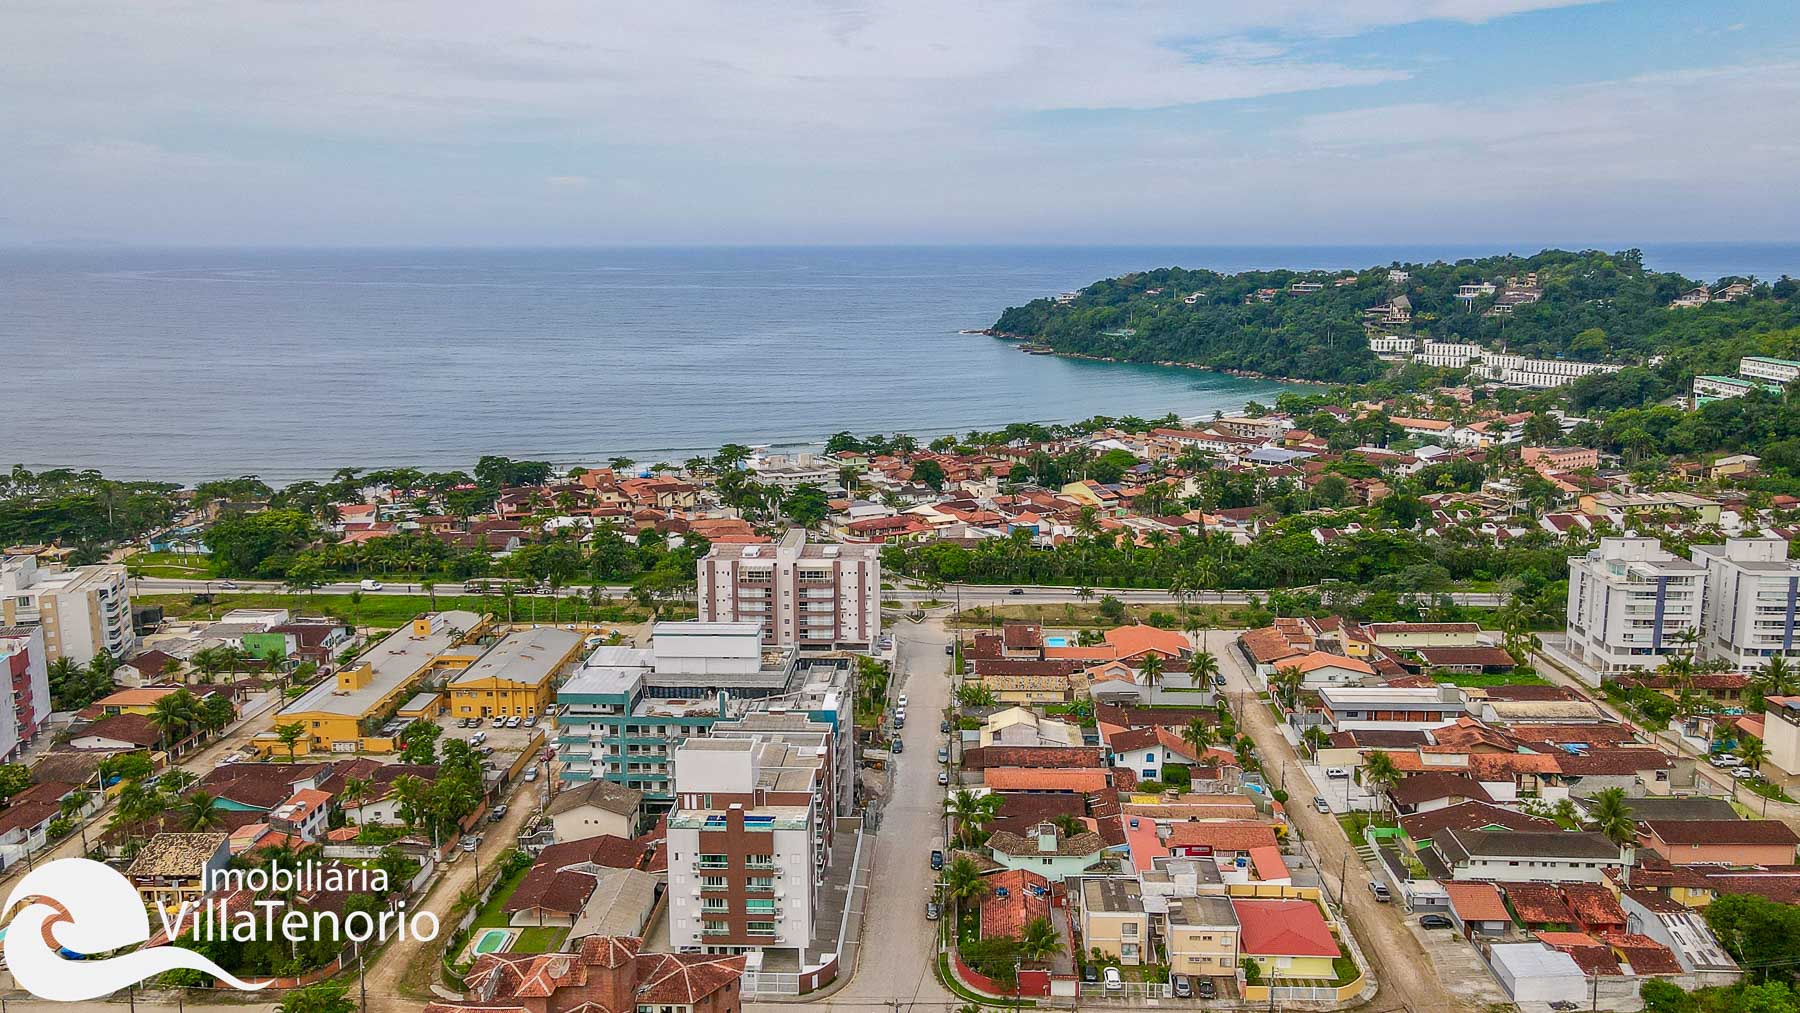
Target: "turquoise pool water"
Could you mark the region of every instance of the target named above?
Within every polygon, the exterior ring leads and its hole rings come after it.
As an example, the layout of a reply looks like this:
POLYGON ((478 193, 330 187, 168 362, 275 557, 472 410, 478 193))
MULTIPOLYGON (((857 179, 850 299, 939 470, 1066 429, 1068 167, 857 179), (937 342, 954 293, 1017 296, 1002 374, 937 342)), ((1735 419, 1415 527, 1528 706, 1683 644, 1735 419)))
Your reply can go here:
POLYGON ((1068 646, 1068 641, 1066 637, 1058 636, 1048 636, 1044 638, 1046 646, 1060 648, 1068 646))

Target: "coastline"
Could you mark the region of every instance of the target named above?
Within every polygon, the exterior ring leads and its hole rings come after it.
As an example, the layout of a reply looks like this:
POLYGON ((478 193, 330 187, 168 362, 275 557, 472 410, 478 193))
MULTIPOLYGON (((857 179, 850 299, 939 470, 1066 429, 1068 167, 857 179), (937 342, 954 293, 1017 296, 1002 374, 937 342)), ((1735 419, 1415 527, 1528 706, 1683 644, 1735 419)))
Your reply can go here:
POLYGON ((1160 367, 1189 369, 1246 379, 1327 388, 1338 385, 1323 381, 1272 375, 1253 370, 1222 368, 1176 360, 1158 360, 1145 362, 1057 350, 1053 346, 1042 344, 1032 337, 988 328, 964 330, 958 333, 990 337, 1005 341, 1030 343, 1029 354, 1125 365, 1148 365, 1160 367))

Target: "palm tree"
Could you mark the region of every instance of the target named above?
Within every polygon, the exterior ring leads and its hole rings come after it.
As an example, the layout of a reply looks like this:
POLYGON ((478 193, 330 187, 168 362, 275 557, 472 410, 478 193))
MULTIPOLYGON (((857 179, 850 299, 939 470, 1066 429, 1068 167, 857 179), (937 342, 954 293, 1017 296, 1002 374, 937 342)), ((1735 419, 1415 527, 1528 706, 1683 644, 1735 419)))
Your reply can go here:
POLYGON ((1296 666, 1286 666, 1278 669, 1268 680, 1278 699, 1290 709, 1297 705, 1299 688, 1304 684, 1304 674, 1296 666))
POLYGON ((1208 749, 1215 740, 1213 729, 1200 718, 1192 718, 1181 734, 1183 741, 1193 748, 1196 762, 1204 762, 1208 749))
POLYGON ((1762 693, 1765 697, 1793 695, 1800 677, 1800 673, 1781 656, 1771 657, 1757 672, 1762 693))
POLYGON ((1199 650, 1189 660, 1189 672, 1194 686, 1204 686, 1210 684, 1220 673, 1220 666, 1216 657, 1211 651, 1199 650))
POLYGON ((972 858, 964 855, 956 858, 946 869, 944 879, 946 896, 957 901, 973 900, 986 892, 987 885, 981 874, 980 870, 972 858))
POLYGON ((1040 916, 1027 923, 1022 930, 1019 942, 1019 954, 1025 961, 1040 962, 1051 956, 1061 952, 1063 948, 1059 935, 1047 917, 1040 916))
POLYGON ((152 706, 148 719, 161 736, 163 746, 172 752, 176 751, 189 735, 194 726, 198 712, 198 700, 184 687, 159 698, 152 706))
POLYGON ((1301 737, 1304 744, 1311 748, 1316 763, 1318 751, 1328 746, 1330 742, 1330 737, 1320 725, 1312 725, 1307 727, 1301 737))
POLYGON ((1739 745, 1738 751, 1745 764, 1754 770, 1760 772, 1760 766, 1768 757, 1768 749, 1762 740, 1752 737, 1746 737, 1739 745))
POLYGON ((354 809, 366 797, 373 787, 373 782, 372 778, 350 776, 346 779, 341 797, 341 804, 344 809, 354 809))
POLYGON ((433 612, 437 611, 437 606, 435 595, 436 582, 428 579, 420 582, 420 587, 430 598, 430 607, 433 612))
POLYGON ((1373 750, 1365 757, 1364 774, 1365 783, 1376 788, 1384 811, 1388 804, 1387 793, 1401 777, 1400 772, 1391 755, 1381 750, 1373 750))
POLYGON ((1622 848, 1635 845, 1637 833, 1636 821, 1632 818, 1632 809, 1627 802, 1623 789, 1613 787, 1604 789, 1596 794, 1588 811, 1589 821, 1593 828, 1607 837, 1609 841, 1622 848))
POLYGON ((1158 687, 1162 679, 1163 671, 1163 663, 1162 658, 1159 654, 1152 652, 1145 654, 1139 664, 1139 670, 1143 684, 1154 690, 1158 687))
POLYGON ((222 823, 222 815, 215 805, 216 797, 210 793, 203 790, 196 790, 184 799, 180 810, 182 823, 189 832, 199 832, 213 829, 222 823))

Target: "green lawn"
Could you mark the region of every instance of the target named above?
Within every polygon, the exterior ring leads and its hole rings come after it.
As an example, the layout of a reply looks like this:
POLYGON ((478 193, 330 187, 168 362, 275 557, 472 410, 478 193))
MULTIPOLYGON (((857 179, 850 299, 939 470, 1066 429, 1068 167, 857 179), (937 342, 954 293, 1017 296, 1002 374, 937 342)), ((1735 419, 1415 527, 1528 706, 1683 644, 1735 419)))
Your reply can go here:
MULTIPOLYGON (((355 603, 349 594, 289 594, 270 592, 214 592, 212 604, 194 604, 192 594, 134 596, 134 603, 160 605, 169 619, 214 618, 235 608, 287 608, 299 614, 328 615, 367 627, 395 629, 433 608, 433 599, 426 595, 368 594, 355 603)), ((554 618, 562 622, 637 623, 650 618, 634 605, 616 604, 598 607, 564 600, 553 610, 548 600, 520 597, 513 602, 513 620, 548 622, 554 618)), ((438 610, 460 609, 479 613, 490 612, 503 622, 507 617, 506 600, 500 596, 439 595, 434 599, 438 610)), ((675 617, 672 611, 665 618, 675 617)))
POLYGON ((1466 673, 1434 673, 1430 676, 1435 682, 1463 687, 1474 688, 1521 685, 1550 685, 1549 681, 1534 672, 1511 671, 1513 672, 1472 674, 1466 673))

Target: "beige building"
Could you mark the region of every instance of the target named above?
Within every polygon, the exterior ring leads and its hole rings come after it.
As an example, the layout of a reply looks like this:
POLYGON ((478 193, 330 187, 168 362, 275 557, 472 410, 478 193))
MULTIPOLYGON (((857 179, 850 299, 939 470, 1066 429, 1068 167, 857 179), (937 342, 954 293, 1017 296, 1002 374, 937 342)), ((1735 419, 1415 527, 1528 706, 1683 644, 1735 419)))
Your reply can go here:
POLYGON ((703 622, 760 622, 765 645, 816 650, 873 650, 880 638, 881 569, 878 546, 808 542, 805 530, 789 530, 778 545, 717 543, 697 565, 698 618, 703 622))
POLYGON ((93 565, 64 570, 41 569, 35 556, 13 556, 0 561, 0 627, 41 627, 49 662, 64 657, 84 666, 103 653, 122 660, 136 648, 125 566, 116 565, 93 565))
POLYGON ((1238 967, 1238 922, 1232 902, 1223 895, 1202 895, 1191 897, 1173 897, 1168 900, 1164 937, 1171 973, 1223 978, 1236 975, 1238 967))
POLYGON ((1765 697, 1764 733, 1763 740, 1768 752, 1767 763, 1789 774, 1800 774, 1800 697, 1765 697))
POLYGON ((1082 923, 1083 944, 1091 950, 1096 948, 1104 955, 1117 958, 1124 965, 1139 965, 1146 962, 1146 955, 1151 955, 1150 932, 1150 916, 1146 912, 1140 883, 1134 879, 1112 878, 1091 878, 1082 880, 1079 901, 1082 923))

